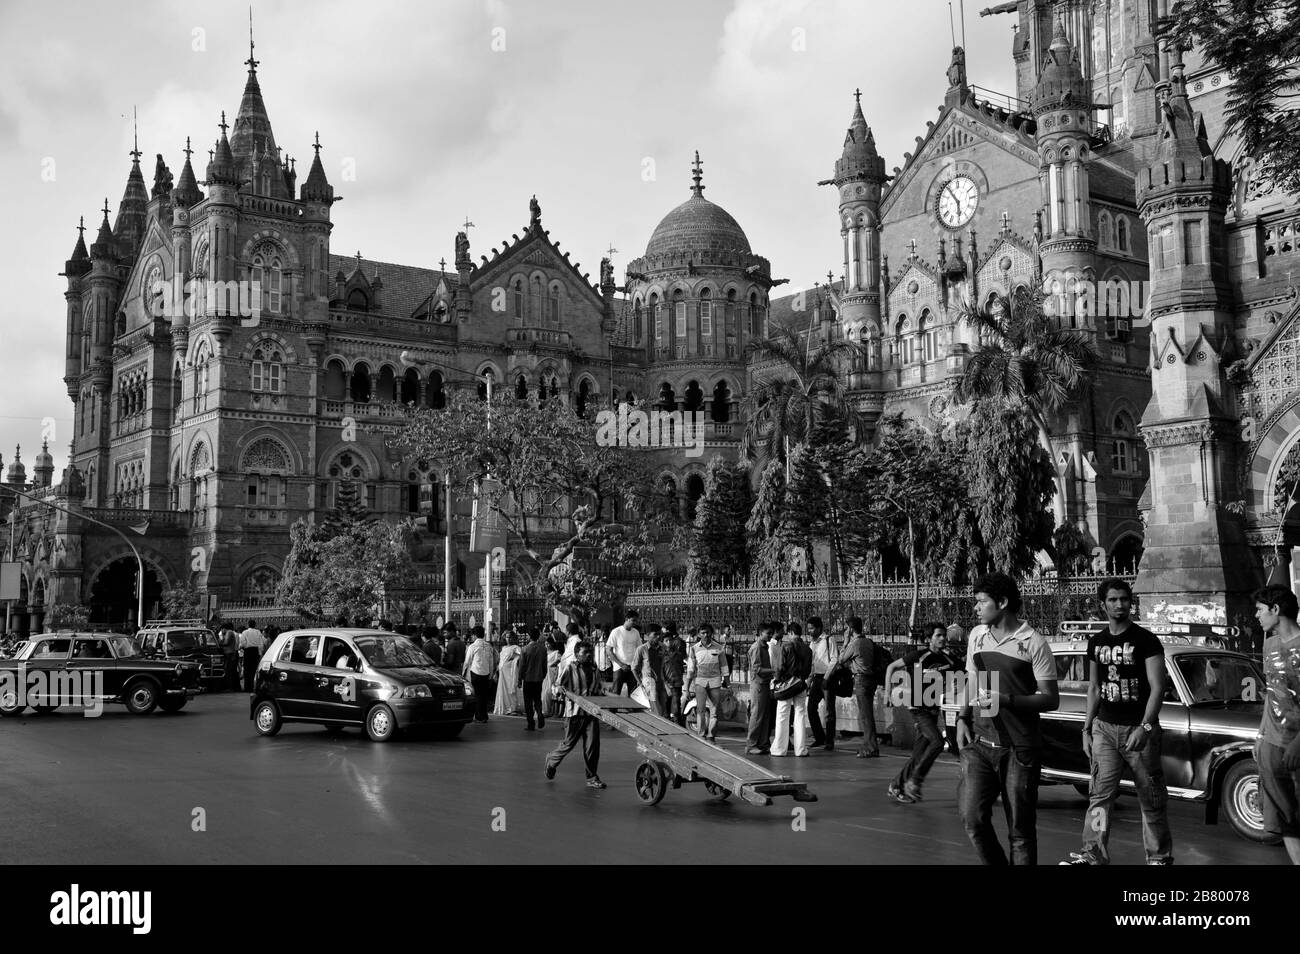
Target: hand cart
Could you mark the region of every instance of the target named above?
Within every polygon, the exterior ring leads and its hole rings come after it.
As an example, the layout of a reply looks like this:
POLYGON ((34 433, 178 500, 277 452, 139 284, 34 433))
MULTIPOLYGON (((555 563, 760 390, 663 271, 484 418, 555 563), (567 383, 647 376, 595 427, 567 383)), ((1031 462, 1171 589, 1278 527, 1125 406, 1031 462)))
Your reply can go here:
POLYGON ((636 741, 638 751, 647 757, 636 769, 635 784, 638 797, 652 806, 662 800, 668 788, 679 788, 683 783, 703 782, 710 796, 724 800, 733 794, 756 806, 772 805, 772 796, 789 795, 796 801, 813 802, 818 797, 807 790, 806 784, 772 772, 699 737, 668 719, 654 714, 641 704, 621 695, 583 696, 569 693, 565 696, 587 713, 636 741))

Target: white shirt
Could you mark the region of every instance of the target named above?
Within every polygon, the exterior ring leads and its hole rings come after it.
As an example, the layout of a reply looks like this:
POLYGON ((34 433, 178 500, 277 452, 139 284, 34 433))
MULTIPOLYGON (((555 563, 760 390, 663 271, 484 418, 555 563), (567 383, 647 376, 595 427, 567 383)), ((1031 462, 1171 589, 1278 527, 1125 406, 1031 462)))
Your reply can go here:
POLYGON ((812 675, 826 675, 838 658, 838 650, 832 636, 828 633, 823 632, 821 636, 812 640, 809 644, 812 651, 813 661, 812 675))
POLYGON ((262 652, 265 648, 265 639, 262 633, 258 629, 250 627, 244 630, 239 637, 239 647, 242 649, 252 648, 262 652))
POLYGON ((467 652, 465 667, 469 673, 483 677, 492 675, 495 669, 496 652, 486 638, 480 638, 472 644, 467 652))
POLYGON ((619 626, 612 630, 606 644, 613 654, 613 664, 619 666, 631 666, 642 640, 639 631, 634 627, 619 626))

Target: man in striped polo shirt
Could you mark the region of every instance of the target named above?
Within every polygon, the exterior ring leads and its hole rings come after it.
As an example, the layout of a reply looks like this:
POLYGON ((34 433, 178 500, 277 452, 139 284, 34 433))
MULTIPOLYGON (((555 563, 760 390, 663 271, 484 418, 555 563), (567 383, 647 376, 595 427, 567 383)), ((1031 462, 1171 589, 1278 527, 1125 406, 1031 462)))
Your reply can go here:
POLYGON ((1036 807, 1043 744, 1039 713, 1058 709, 1057 675, 1053 653, 1044 637, 1018 616, 1022 605, 1017 583, 1004 573, 991 573, 977 580, 973 587, 978 625, 971 631, 968 644, 964 701, 956 730, 961 762, 958 801, 965 829, 983 865, 1007 865, 1009 860, 992 825, 992 805, 1001 795, 1008 820, 1011 865, 1037 864, 1036 807))

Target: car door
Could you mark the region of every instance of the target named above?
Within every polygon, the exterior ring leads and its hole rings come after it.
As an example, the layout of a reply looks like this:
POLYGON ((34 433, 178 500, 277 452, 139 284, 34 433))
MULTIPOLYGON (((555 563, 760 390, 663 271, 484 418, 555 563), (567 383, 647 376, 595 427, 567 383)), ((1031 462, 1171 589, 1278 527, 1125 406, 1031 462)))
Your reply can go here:
POLYGON ((1058 677, 1059 706, 1057 710, 1041 714, 1041 724, 1045 747, 1043 761, 1043 769, 1090 775, 1091 769, 1082 747, 1082 730, 1086 715, 1089 668, 1085 647, 1054 650, 1058 677))
POLYGON ((301 633, 285 641, 279 658, 272 665, 275 694, 282 716, 289 718, 311 718, 315 709, 318 672, 316 661, 321 639, 319 634, 301 633))
POLYGON ((1197 790, 1204 788, 1205 779, 1197 779, 1190 727, 1191 719, 1191 695, 1172 654, 1166 651, 1165 662, 1167 683, 1159 717, 1162 734, 1162 764, 1166 785, 1170 788, 1197 790))
POLYGON ((361 723, 362 711, 355 678, 360 657, 356 647, 346 638, 335 635, 325 635, 320 651, 319 664, 316 671, 313 715, 323 721, 361 723))
POLYGON ((103 637, 77 637, 74 641, 72 652, 65 665, 66 670, 75 677, 74 684, 84 698, 110 698, 118 695, 121 688, 121 681, 118 675, 116 661, 111 650, 110 641, 103 637))
POLYGON ((72 642, 71 637, 54 637, 40 640, 33 648, 32 652, 26 661, 27 673, 28 705, 59 705, 56 695, 59 675, 65 670, 72 642))

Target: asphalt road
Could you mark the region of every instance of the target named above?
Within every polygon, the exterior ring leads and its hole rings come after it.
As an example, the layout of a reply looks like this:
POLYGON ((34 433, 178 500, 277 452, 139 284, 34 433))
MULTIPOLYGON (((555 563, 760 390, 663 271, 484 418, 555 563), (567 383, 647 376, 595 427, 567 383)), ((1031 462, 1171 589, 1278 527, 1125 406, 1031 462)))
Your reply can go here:
MULTIPOLYGON (((670 790, 659 806, 645 806, 635 795, 632 776, 641 759, 630 739, 604 729, 600 773, 609 786, 604 792, 585 788, 580 753, 569 757, 553 782, 543 778, 543 757, 562 738, 559 720, 529 734, 520 718, 494 717, 488 725, 470 725, 454 743, 402 737, 388 744, 372 744, 357 730, 333 739, 314 726, 286 726, 275 739, 256 736, 243 693, 196 698, 181 714, 132 717, 117 705, 95 720, 67 712, 0 720, 0 832, 0 864, 498 863, 816 863, 975 864, 956 809, 957 762, 944 754, 931 774, 924 803, 906 806, 885 799, 885 789, 906 755, 888 747, 877 761, 854 759, 855 745, 805 758, 755 759, 808 784, 820 801, 804 804, 780 797, 768 808, 710 800, 701 784, 670 790), (803 827, 791 812, 806 809, 803 827)), ((1284 851, 1247 844, 1224 824, 1206 827, 1196 804, 1171 804, 1177 864, 1284 864, 1284 851)), ((1051 786, 1041 790, 1039 820, 1040 864, 1054 864, 1076 850, 1086 802, 1071 787, 1051 786)), ((1135 799, 1124 797, 1117 812, 1111 850, 1115 864, 1142 864, 1140 820, 1135 799)), ((738 730, 724 728, 719 741, 739 754, 744 750, 738 730)))

